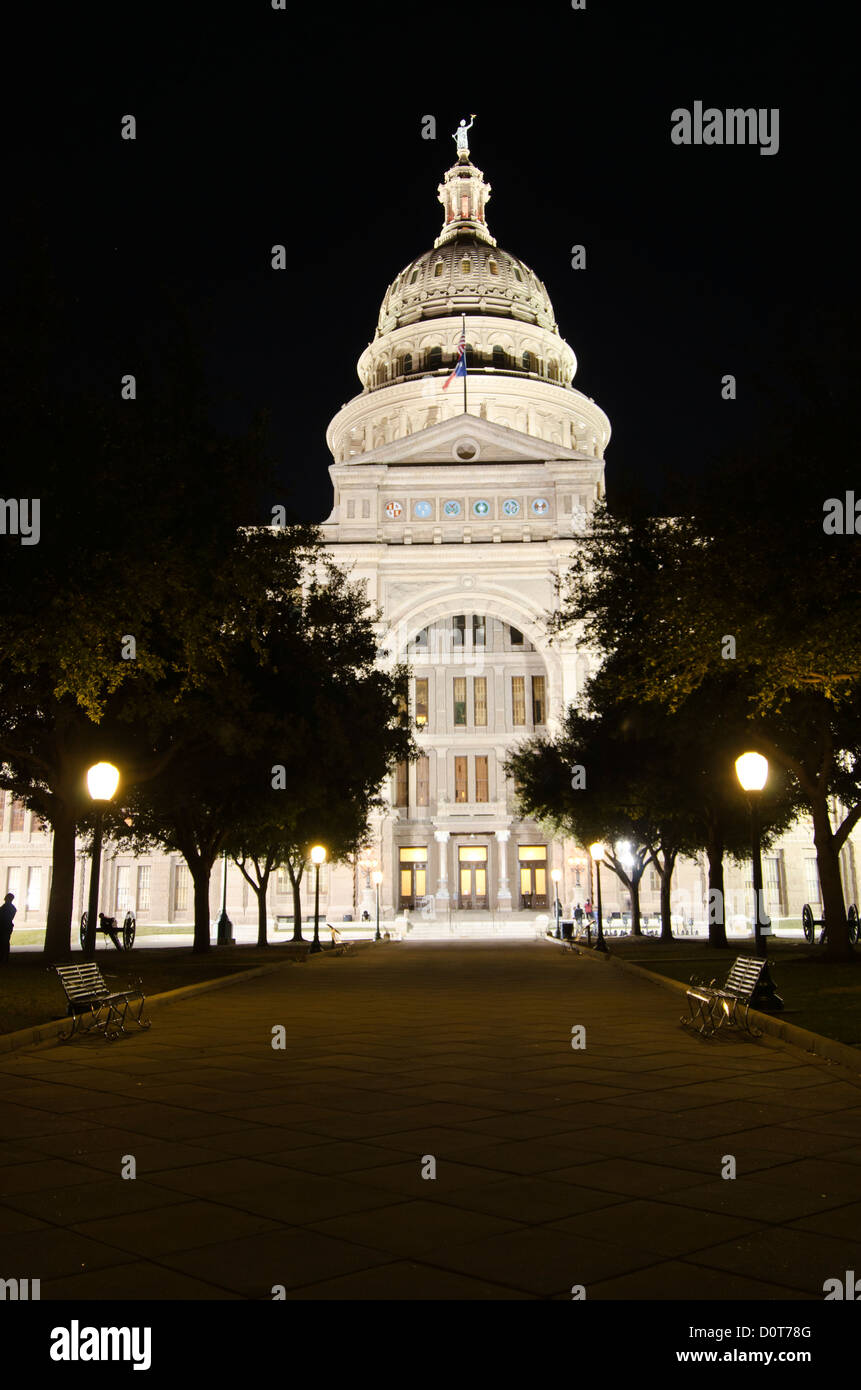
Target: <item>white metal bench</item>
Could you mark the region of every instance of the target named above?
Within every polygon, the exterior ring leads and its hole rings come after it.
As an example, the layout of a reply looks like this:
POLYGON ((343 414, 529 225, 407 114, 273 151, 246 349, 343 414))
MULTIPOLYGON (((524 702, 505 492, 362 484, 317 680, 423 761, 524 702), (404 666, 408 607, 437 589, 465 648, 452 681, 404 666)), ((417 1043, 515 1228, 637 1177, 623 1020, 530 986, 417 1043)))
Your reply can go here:
POLYGON ((738 1028, 757 1038, 762 1033, 752 1025, 749 1015, 752 1000, 766 963, 765 959, 741 955, 735 961, 723 985, 718 985, 714 979, 707 984, 692 980, 686 995, 690 1013, 679 1020, 683 1025, 705 1036, 712 1036, 725 1026, 738 1028))
POLYGON ((85 1035, 91 1032, 99 1032, 111 1042, 126 1032, 125 1026, 131 1009, 131 1021, 141 1029, 149 1029, 151 1022, 142 1018, 145 997, 141 989, 130 988, 122 991, 110 991, 97 964, 89 963, 54 966, 64 989, 68 1003, 68 1013, 72 1021, 71 1031, 60 1035, 60 1041, 68 1041, 77 1034, 85 1035))

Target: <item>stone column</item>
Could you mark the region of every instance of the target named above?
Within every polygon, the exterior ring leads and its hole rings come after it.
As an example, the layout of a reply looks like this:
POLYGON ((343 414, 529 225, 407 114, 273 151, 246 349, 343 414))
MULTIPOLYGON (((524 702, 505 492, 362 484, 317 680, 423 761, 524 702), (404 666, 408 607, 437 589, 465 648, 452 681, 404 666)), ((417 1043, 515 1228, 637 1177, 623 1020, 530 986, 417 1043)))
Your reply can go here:
POLYGON ((450 898, 448 887, 447 847, 450 836, 448 831, 434 831, 434 837, 439 847, 438 856, 438 884, 435 896, 436 900, 442 902, 448 902, 450 898))
POLYGON ((507 846, 510 836, 510 831, 506 829, 495 832, 498 848, 498 864, 497 903, 500 909, 510 910, 512 905, 512 897, 508 881, 507 854, 507 846))

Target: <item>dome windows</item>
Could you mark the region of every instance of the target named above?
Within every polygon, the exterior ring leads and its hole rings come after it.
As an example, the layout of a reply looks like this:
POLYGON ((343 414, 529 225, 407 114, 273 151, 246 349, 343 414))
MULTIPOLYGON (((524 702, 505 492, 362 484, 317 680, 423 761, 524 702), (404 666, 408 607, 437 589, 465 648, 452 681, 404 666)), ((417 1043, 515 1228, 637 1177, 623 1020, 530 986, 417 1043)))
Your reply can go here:
POLYGON ((443 262, 439 259, 434 266, 434 277, 437 278, 441 277, 443 272, 443 262))
POLYGON ((507 356, 502 346, 494 346, 492 353, 492 363, 493 367, 499 370, 504 370, 508 363, 507 356))
POLYGON ((408 283, 411 285, 417 281, 419 273, 419 269, 417 268, 413 270, 408 283))
POLYGON ((404 356, 402 364, 402 373, 406 375, 411 373, 413 369, 413 362, 412 355, 408 353, 404 356))
POLYGON ((462 273, 467 274, 471 271, 471 260, 468 256, 464 256, 461 260, 461 266, 460 266, 462 273))
POLYGON ((514 269, 514 274, 518 282, 523 283, 523 278, 520 269, 516 265, 512 268, 514 269))
POLYGON ((499 271, 497 262, 492 258, 488 260, 488 270, 491 275, 498 277, 499 271))
POLYGON ((428 353, 428 370, 433 371, 442 368, 442 348, 438 346, 431 348, 428 353))

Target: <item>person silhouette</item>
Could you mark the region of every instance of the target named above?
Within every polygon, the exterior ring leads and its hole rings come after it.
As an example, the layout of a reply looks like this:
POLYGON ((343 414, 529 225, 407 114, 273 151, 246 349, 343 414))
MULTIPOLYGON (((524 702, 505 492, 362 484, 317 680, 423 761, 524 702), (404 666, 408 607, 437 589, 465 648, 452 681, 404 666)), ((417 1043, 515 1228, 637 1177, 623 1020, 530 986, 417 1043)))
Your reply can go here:
POLYGON ((8 964, 10 953, 10 946, 13 929, 13 923, 17 910, 13 904, 14 895, 10 892, 5 895, 4 903, 0 907, 0 964, 8 964))

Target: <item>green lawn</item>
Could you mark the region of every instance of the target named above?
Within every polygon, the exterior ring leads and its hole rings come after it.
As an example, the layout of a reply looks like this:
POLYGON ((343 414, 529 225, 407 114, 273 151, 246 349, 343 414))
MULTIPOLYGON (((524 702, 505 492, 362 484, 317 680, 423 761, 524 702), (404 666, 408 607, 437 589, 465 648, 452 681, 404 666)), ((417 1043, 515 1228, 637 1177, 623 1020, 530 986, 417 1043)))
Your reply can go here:
MULTIPOLYGON (((800 943, 771 940, 768 947, 771 975, 785 1006, 781 1016, 796 1025, 849 1044, 861 1047, 861 953, 850 963, 837 965, 826 963, 821 948, 800 943)), ((707 981, 725 976, 737 954, 753 954, 751 944, 731 945, 723 951, 710 948, 707 942, 683 939, 665 944, 652 939, 616 938, 609 942, 611 952, 626 960, 674 979, 686 982, 693 976, 707 981)))
MULTIPOLYGON (((194 955, 190 947, 148 949, 139 943, 127 956, 114 950, 97 949, 96 959, 107 982, 119 985, 141 978, 145 994, 151 995, 260 966, 288 962, 293 953, 289 943, 283 941, 262 949, 252 945, 220 947, 202 955, 194 955)), ((66 1000, 59 979, 40 954, 34 952, 18 953, 12 952, 9 965, 0 969, 0 1033, 11 1032, 66 1016, 66 1000)))

